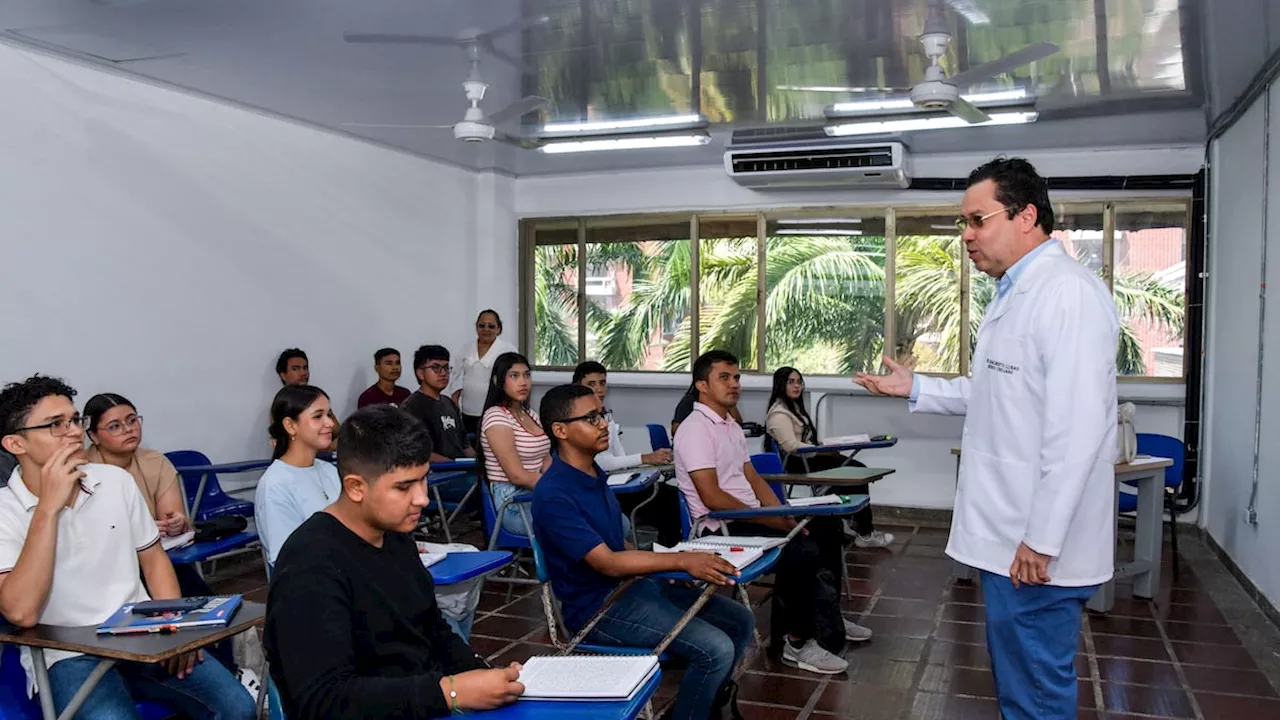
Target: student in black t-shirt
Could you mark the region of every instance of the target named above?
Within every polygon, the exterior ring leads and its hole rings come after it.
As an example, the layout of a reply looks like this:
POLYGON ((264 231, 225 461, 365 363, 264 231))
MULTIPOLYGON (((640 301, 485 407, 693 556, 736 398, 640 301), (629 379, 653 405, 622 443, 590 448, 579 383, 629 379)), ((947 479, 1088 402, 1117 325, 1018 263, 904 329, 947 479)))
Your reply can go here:
POLYGON ((413 415, 425 424, 431 436, 434 450, 432 457, 432 462, 443 462, 464 457, 475 457, 475 450, 466 443, 466 433, 459 408, 449 396, 442 394, 450 381, 451 368, 449 351, 441 345, 423 345, 414 353, 414 371, 419 383, 419 389, 401 404, 401 408, 413 415))
POLYGON ((357 410, 341 428, 339 467, 343 490, 337 501, 304 522, 286 541, 276 563, 269 591, 264 646, 286 716, 294 720, 325 718, 377 720, 384 718, 443 718, 460 711, 491 709, 511 703, 523 693, 518 662, 493 670, 447 625, 437 605, 432 577, 423 567, 411 534, 429 501, 425 482, 432 446, 426 429, 411 416, 385 404, 357 410))

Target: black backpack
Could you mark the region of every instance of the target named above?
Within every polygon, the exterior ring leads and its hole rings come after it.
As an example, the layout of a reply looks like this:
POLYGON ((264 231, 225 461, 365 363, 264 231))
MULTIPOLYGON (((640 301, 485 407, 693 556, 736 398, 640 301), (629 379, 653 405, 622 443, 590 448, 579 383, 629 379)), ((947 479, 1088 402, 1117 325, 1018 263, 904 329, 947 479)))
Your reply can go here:
POLYGON ((247 521, 245 517, 233 515, 225 515, 211 518, 207 520, 195 522, 195 542, 207 542, 232 536, 244 531, 247 527, 247 521))

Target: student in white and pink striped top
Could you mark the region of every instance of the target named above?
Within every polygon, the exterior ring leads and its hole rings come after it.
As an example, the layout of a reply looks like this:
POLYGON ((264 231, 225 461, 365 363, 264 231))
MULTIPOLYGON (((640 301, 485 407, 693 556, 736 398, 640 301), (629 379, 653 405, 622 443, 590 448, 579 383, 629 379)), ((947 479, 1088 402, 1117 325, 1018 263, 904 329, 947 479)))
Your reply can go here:
MULTIPOLYGON (((495 507, 500 507, 505 500, 520 490, 531 490, 550 463, 550 442, 540 425, 539 417, 529 406, 532 383, 530 365, 524 356, 512 352, 499 355, 494 363, 480 427, 480 441, 484 465, 495 507)), ((529 531, 517 507, 509 506, 502 519, 504 530, 528 536, 529 531)))

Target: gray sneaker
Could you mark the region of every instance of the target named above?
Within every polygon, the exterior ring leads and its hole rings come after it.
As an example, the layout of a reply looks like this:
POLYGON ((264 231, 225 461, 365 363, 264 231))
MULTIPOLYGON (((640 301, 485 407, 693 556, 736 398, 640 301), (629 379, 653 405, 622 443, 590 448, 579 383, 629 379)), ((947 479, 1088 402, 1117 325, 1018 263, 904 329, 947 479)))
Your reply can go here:
POLYGON ((876 530, 864 536, 854 533, 854 545, 859 548, 884 548, 892 544, 895 537, 891 534, 876 530))
POLYGON ((873 631, 869 628, 857 624, 847 619, 843 619, 846 640, 853 642, 864 642, 870 640, 873 636, 873 631))
POLYGON ((782 662, 787 665, 818 674, 833 675, 846 671, 848 665, 847 661, 831 653, 822 647, 813 639, 809 639, 801 648, 795 648, 789 640, 784 641, 784 648, 782 654, 782 662))

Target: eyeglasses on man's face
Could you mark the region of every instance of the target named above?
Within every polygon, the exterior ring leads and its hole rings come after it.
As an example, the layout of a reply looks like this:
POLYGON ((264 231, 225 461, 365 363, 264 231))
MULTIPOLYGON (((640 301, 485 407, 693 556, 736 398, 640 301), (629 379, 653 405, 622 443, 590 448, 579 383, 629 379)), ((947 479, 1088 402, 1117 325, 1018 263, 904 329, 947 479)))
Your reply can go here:
POLYGON ((568 418, 558 421, 564 423, 570 423, 580 421, 586 422, 592 426, 597 427, 608 423, 612 415, 610 410, 605 409, 598 411, 593 411, 585 415, 568 418))
POLYGON ((48 429, 51 435, 56 438, 63 437, 71 433, 73 428, 80 429, 84 429, 87 425, 87 419, 82 417, 80 414, 76 414, 69 418, 60 418, 43 424, 18 428, 13 431, 14 433, 48 429))
POLYGON ((957 218, 955 222, 956 226, 960 232, 964 232, 971 224, 976 229, 981 229, 987 220, 995 216, 1000 213, 1008 210, 1007 206, 1003 206, 998 209, 983 215, 979 215, 975 213, 957 218))
POLYGON ((436 373, 447 373, 451 372, 451 365, 447 364, 428 364, 423 367, 427 370, 436 373))

